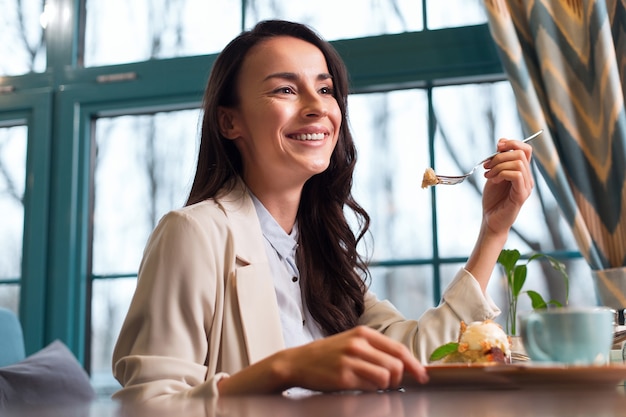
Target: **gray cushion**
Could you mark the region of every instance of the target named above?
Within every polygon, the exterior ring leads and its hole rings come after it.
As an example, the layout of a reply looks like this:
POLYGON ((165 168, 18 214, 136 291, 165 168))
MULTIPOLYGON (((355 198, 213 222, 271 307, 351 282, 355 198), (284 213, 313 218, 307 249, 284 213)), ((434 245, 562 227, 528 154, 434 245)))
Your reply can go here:
POLYGON ((61 341, 55 341, 43 349, 17 363, 0 368, 0 407, 22 404, 41 405, 64 404, 70 404, 89 401, 95 398, 95 393, 86 372, 70 350, 61 341))

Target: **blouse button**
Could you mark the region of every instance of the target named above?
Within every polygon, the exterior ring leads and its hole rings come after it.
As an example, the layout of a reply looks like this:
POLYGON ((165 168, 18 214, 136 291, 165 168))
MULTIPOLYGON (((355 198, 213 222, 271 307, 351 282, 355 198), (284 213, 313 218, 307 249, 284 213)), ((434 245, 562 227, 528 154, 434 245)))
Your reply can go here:
POLYGON ((294 282, 294 283, 298 281, 298 277, 294 276, 293 278, 292 276, 292 282, 294 282))

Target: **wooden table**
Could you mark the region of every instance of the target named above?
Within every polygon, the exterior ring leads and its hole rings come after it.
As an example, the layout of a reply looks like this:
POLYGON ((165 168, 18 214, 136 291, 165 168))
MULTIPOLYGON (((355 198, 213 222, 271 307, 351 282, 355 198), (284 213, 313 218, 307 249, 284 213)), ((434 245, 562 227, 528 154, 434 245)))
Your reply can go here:
POLYGON ((386 416, 401 417, 520 417, 525 416, 560 417, 603 417, 626 416, 626 393, 622 385, 614 388, 590 389, 555 388, 549 389, 473 389, 469 386, 465 389, 427 389, 409 388, 405 390, 375 393, 320 394, 290 398, 279 395, 232 397, 209 400, 188 400, 160 405, 156 407, 147 407, 134 404, 122 404, 112 401, 97 401, 93 403, 70 406, 35 408, 22 407, 1 411, 1 415, 8 417, 20 416, 55 417, 125 417, 129 416, 214 417, 282 417, 287 416, 310 417, 382 417, 386 416))

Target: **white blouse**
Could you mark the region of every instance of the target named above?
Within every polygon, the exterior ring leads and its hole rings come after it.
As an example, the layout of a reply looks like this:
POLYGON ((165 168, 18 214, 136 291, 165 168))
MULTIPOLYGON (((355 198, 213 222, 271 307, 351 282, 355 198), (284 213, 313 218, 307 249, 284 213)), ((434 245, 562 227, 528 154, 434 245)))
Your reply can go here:
POLYGON ((295 256, 297 247, 298 231, 297 222, 289 235, 284 231, 258 199, 250 192, 259 220, 269 263, 273 278, 277 299, 285 346, 289 348, 306 344, 314 340, 324 337, 323 331, 311 315, 302 296, 300 274, 296 263, 295 256))

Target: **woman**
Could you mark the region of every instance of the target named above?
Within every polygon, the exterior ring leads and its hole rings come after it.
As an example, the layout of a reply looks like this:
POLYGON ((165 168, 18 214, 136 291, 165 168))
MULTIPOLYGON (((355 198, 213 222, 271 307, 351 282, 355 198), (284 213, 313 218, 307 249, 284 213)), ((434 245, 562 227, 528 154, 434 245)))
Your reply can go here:
POLYGON ((304 25, 281 21, 266 21, 233 40, 216 59, 205 94, 201 144, 196 175, 186 207, 165 215, 150 237, 140 268, 137 288, 113 355, 114 373, 124 388, 115 395, 119 398, 148 399, 279 392, 294 386, 320 391, 385 389, 398 387, 405 372, 423 383, 428 379, 421 363, 437 345, 456 339, 461 319, 467 322, 495 317, 500 312, 484 292, 509 230, 533 186, 529 165, 532 148, 518 141, 500 140, 497 150, 506 151, 485 164, 487 181, 484 192, 482 225, 474 252, 446 291, 441 304, 417 320, 405 320, 388 302, 380 301, 368 291, 363 280, 367 270, 355 247, 369 226, 369 215, 352 199, 351 186, 356 152, 347 121, 347 73, 341 60, 332 47, 304 25), (360 219, 361 229, 355 237, 343 213, 347 205, 360 219))

